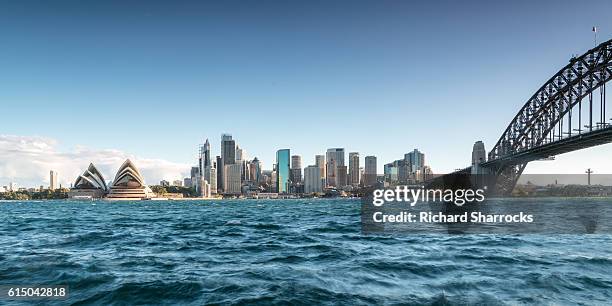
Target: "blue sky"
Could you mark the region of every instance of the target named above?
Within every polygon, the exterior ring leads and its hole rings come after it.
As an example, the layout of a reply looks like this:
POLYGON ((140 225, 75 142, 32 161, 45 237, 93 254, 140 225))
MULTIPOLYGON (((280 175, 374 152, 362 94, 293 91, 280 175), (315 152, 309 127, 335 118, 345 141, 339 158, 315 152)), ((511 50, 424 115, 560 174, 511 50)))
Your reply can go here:
MULTIPOLYGON (((3 111, 0 134, 45 137, 56 140, 58 151, 72 151, 76 145, 98 150, 112 149, 140 156, 186 164, 194 163, 197 146, 208 136, 217 155, 221 133, 230 132, 251 157, 258 156, 270 169, 277 148, 287 148, 303 156, 303 166, 314 163, 314 156, 332 146, 379 157, 379 168, 417 147, 424 152, 435 172, 444 172, 469 164, 472 142, 482 139, 489 150, 524 102, 574 54, 581 54, 593 46, 592 25, 598 25, 600 41, 612 38, 611 1, 503 1, 225 1, 221 3, 204 2, 104 1, 95 2, 69 1, 3 1, 0 6, 0 106, 3 111)), ((593 154, 610 153, 611 146, 573 156, 568 166, 593 154)), ((551 169, 565 164, 551 163, 551 169)))

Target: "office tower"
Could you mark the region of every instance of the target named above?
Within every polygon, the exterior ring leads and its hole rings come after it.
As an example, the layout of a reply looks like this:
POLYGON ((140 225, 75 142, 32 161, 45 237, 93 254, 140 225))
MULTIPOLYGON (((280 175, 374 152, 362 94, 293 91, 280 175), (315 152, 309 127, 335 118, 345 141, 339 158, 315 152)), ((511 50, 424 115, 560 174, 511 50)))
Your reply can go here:
POLYGON ((320 176, 323 183, 323 186, 325 186, 326 173, 325 168, 326 170, 326 163, 325 156, 323 155, 316 155, 315 158, 315 165, 319 167, 320 169, 320 176))
POLYGON ((337 184, 336 180, 337 174, 337 167, 344 166, 344 148, 331 148, 326 151, 327 168, 326 166, 327 184, 329 186, 336 186, 337 184))
POLYGON ((349 178, 348 184, 354 186, 358 186, 359 184, 360 179, 359 164, 359 153, 357 152, 350 152, 349 155, 349 175, 348 180, 349 178))
POLYGON ((224 172, 224 194, 228 194, 239 195, 241 192, 241 188, 242 184, 241 183, 240 164, 229 164, 225 165, 224 172))
POLYGON ((376 185, 377 181, 377 161, 376 156, 367 156, 365 157, 364 182, 364 186, 372 186, 376 185))
POLYGON ((168 187, 170 186, 170 182, 165 180, 161 180, 160 182, 160 186, 164 187, 168 187))
POLYGON ((417 170, 413 172, 412 169, 410 162, 409 162, 405 160, 398 160, 394 162, 394 166, 397 167, 398 171, 398 182, 401 184, 409 184, 411 180, 411 177, 413 173, 420 172, 420 170, 417 170))
POLYGON ((422 169, 425 165, 425 155, 418 150, 419 149, 414 149, 414 151, 409 153, 405 154, 404 159, 405 160, 409 162, 412 168, 411 171, 413 172, 417 170, 422 170, 422 169))
POLYGON ((183 187, 183 181, 181 180, 174 180, 172 184, 173 186, 182 187, 183 187))
POLYGON ((478 141, 473 145, 472 158, 472 165, 481 164, 479 163, 486 162, 486 152, 484 144, 482 141, 478 141))
POLYGON ((347 166, 337 166, 336 169, 336 187, 341 188, 347 186, 347 180, 348 182, 347 173, 347 166))
POLYGON ((360 167, 359 169, 360 181, 360 185, 358 186, 364 186, 365 182, 364 179, 365 181, 365 174, 364 167, 360 167))
POLYGON ((200 177, 199 185, 198 189, 202 191, 200 191, 200 196, 203 198, 209 198, 211 194, 211 187, 208 181, 206 180, 202 177, 200 177))
POLYGON ((289 193, 290 171, 290 149, 282 149, 277 151, 276 161, 277 183, 276 185, 278 193, 289 193))
POLYGON ((217 193, 221 193, 223 189, 222 190, 223 179, 223 175, 222 175, 224 170, 221 156, 216 156, 216 160, 215 167, 217 170, 216 175, 217 173, 217 193))
POLYGON ((210 166, 206 166, 205 171, 206 174, 204 178, 207 181, 211 191, 209 192, 212 194, 217 194, 217 169, 211 165, 210 166))
POLYGON ((196 191, 198 191, 199 185, 198 183, 200 178, 199 167, 193 167, 192 166, 190 175, 192 186, 193 187, 194 187, 196 191))
POLYGON ((57 189, 58 181, 58 173, 55 171, 51 170, 50 173, 50 183, 49 188, 50 190, 54 190, 57 189))
POLYGON ((220 188, 225 191, 225 185, 224 187, 225 179, 224 180, 225 172, 225 165, 236 164, 236 146, 235 142, 230 134, 222 134, 221 147, 221 170, 222 168, 221 175, 221 180, 217 182, 221 184, 220 188))
POLYGON ((250 179, 254 182, 261 182, 262 168, 261 163, 256 156, 250 163, 249 169, 250 175, 250 179))
POLYGON ((200 147, 199 154, 199 169, 200 173, 205 173, 204 170, 207 166, 212 166, 211 161, 210 152, 210 144, 208 139, 206 139, 205 144, 200 147))
POLYGON ((293 184, 297 184, 301 183, 302 179, 302 177, 301 156, 297 155, 293 155, 292 157, 291 155, 291 166, 290 179, 293 184))
POLYGON ((184 187, 191 188, 192 186, 192 182, 191 178, 184 178, 183 183, 184 187))
POLYGON ((320 172, 320 167, 316 165, 312 165, 304 168, 304 193, 321 193, 323 189, 321 177, 320 172))
POLYGON ((398 179, 398 168, 395 162, 393 163, 389 163, 384 165, 384 173, 385 181, 392 184, 397 183, 398 179))

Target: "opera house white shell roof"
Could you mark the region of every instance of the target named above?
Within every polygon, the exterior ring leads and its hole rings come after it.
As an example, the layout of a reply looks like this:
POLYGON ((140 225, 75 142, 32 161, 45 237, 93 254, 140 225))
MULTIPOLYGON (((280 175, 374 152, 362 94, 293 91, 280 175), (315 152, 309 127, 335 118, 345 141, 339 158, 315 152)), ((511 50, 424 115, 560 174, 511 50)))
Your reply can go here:
POLYGON ((114 180, 110 188, 110 193, 108 194, 108 198, 113 199, 123 199, 127 200, 149 198, 151 197, 151 192, 149 187, 145 185, 144 179, 134 164, 128 159, 127 159, 118 170, 114 180))
POLYGON ((104 179, 102 175, 91 162, 89 166, 85 172, 77 178, 74 184, 74 189, 99 189, 107 192, 108 188, 104 179))

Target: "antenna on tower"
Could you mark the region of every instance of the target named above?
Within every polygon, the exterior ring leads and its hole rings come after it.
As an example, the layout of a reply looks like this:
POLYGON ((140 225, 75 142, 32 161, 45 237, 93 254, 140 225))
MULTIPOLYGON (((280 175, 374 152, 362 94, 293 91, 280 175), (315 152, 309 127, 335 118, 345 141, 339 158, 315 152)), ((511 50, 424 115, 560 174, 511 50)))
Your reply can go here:
POLYGON ((594 34, 594 45, 597 46, 597 27, 595 26, 592 27, 592 31, 594 34))

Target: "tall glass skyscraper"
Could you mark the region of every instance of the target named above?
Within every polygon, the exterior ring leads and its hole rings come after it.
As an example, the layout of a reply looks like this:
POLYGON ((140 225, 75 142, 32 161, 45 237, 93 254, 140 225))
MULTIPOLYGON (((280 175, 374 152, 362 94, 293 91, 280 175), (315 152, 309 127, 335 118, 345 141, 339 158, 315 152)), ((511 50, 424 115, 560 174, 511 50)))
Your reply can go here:
POLYGON ((277 181, 277 189, 278 193, 289 193, 290 171, 290 149, 282 149, 277 151, 276 159, 277 181))

